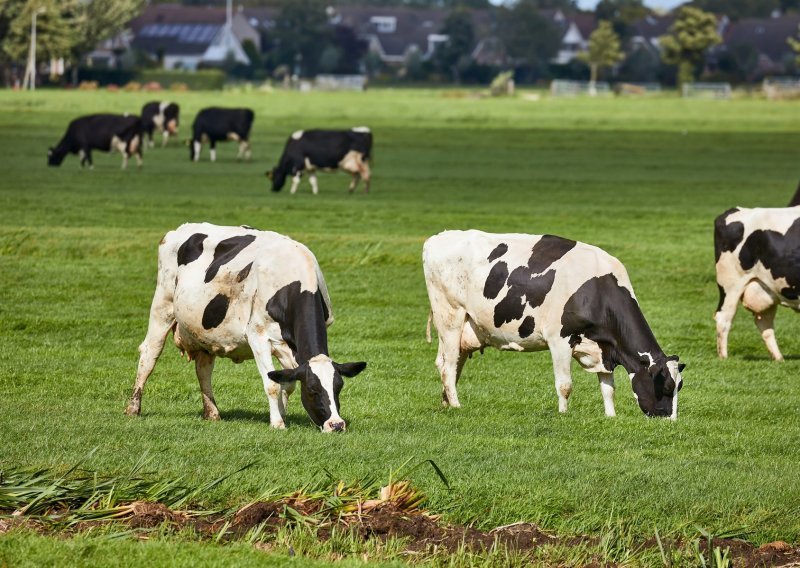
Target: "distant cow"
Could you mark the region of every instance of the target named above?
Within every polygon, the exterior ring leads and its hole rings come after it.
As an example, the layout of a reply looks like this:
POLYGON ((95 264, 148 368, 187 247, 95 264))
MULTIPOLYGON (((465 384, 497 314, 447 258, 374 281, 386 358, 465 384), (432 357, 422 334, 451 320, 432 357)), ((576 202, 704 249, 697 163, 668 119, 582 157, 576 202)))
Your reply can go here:
POLYGON ((727 346, 728 336, 739 301, 754 314, 755 323, 759 330, 770 354, 776 360, 783 359, 775 338, 774 319, 778 304, 800 312, 800 207, 784 208, 732 208, 716 218, 714 237, 715 244, 716 274, 720 298, 715 316, 718 354, 720 358, 728 358, 727 346))
POLYGON ((177 135, 178 131, 180 107, 175 103, 164 101, 155 101, 146 103, 143 107, 141 115, 144 131, 148 138, 149 147, 154 147, 153 136, 153 131, 158 130, 162 132, 162 147, 166 145, 170 135, 177 135))
POLYGON ((552 357, 560 412, 566 412, 572 385, 570 362, 574 357, 587 372, 597 373, 607 416, 615 416, 613 370, 621 365, 630 376, 634 395, 645 415, 677 418, 678 392, 682 385, 681 372, 685 366, 674 356, 666 357, 640 310, 624 265, 597 247, 551 235, 493 234, 471 231, 446 231, 427 239, 423 249, 423 266, 431 308, 431 317, 440 338, 436 362, 443 384, 443 404, 459 408, 456 386, 466 360, 475 351, 490 346, 498 349, 523 352, 549 349, 552 357))
POLYGON ((362 371, 367 363, 335 363, 328 355, 327 328, 333 321, 330 299, 321 271, 313 254, 303 245, 280 234, 243 227, 224 227, 203 223, 183 225, 163 238, 159 247, 157 285, 151 308, 147 334, 139 349, 141 354, 132 398, 125 413, 139 415, 143 388, 163 348, 168 332, 172 330, 175 344, 195 365, 203 400, 205 419, 216 420, 220 417, 212 392, 211 377, 216 356, 229 358, 236 362, 255 358, 268 399, 271 426, 284 429, 288 397, 300 380, 302 404, 313 422, 324 431, 343 431, 346 424, 339 415, 339 395, 343 385, 342 376, 351 377, 362 371), (273 354, 284 369, 275 371, 272 359, 273 354))
POLYGON ((123 155, 122 168, 126 169, 129 156, 135 156, 138 166, 142 166, 142 123, 139 117, 134 115, 96 114, 77 118, 70 123, 64 136, 55 148, 48 148, 48 165, 53 166, 60 166, 67 153, 79 154, 81 167, 88 163, 89 167, 93 168, 91 150, 100 150, 105 152, 118 151, 123 155))
POLYGON ((318 186, 315 171, 319 169, 329 171, 341 169, 351 174, 350 193, 354 191, 360 178, 364 180, 365 193, 369 192, 370 176, 369 162, 372 150, 372 133, 367 127, 358 127, 348 130, 319 130, 297 131, 287 140, 283 153, 277 166, 266 174, 272 179, 272 191, 279 191, 283 188, 287 176, 291 175, 293 180, 290 192, 294 194, 297 190, 303 171, 310 172, 309 180, 314 194, 318 194, 318 186))
POLYGON ((210 145, 210 158, 212 162, 216 160, 216 142, 231 140, 240 142, 237 156, 237 160, 243 157, 250 159, 250 150, 249 137, 254 118, 254 112, 247 108, 226 108, 210 107, 201 110, 197 115, 193 124, 193 135, 190 146, 190 160, 199 161, 202 143, 207 141, 210 145))

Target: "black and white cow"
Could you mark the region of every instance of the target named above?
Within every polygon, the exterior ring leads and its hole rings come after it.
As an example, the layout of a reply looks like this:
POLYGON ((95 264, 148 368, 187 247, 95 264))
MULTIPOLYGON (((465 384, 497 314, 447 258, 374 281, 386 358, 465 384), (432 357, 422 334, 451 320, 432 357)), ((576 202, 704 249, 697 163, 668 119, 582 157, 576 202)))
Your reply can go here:
POLYGON ((727 358, 728 335, 739 301, 753 314, 755 323, 760 332, 770 354, 776 360, 784 360, 775 339, 774 320, 778 304, 800 311, 800 207, 784 208, 732 208, 716 218, 714 236, 715 245, 716 275, 720 298, 715 316, 718 354, 720 358, 727 358))
POLYGON ((94 168, 91 154, 92 150, 100 150, 106 152, 118 151, 123 155, 122 168, 126 169, 129 156, 135 156, 138 166, 142 166, 142 123, 140 117, 133 115, 95 114, 77 118, 71 121, 64 136, 55 148, 48 148, 48 165, 59 167, 68 153, 79 154, 81 167, 88 163, 89 167, 94 168))
POLYGON ((284 429, 288 397, 299 380, 301 387, 301 401, 313 422, 324 431, 344 431, 346 424, 339 414, 339 397, 343 384, 342 376, 353 377, 367 367, 365 362, 337 364, 328 355, 327 328, 333 321, 330 300, 322 273, 312 252, 303 245, 281 234, 244 227, 226 227, 203 223, 183 225, 163 238, 159 246, 157 284, 151 308, 147 334, 139 349, 140 357, 133 395, 125 413, 139 415, 143 389, 163 348, 168 333, 172 330, 175 344, 190 360, 194 360, 202 394, 205 419, 218 420, 219 413, 212 394, 211 377, 216 356, 238 361, 255 358, 268 399, 271 426, 284 429), (275 371, 272 359, 273 354, 284 369, 275 371))
POLYGON ((607 416, 615 416, 613 370, 621 365, 631 377, 634 395, 645 415, 677 418, 678 392, 682 385, 681 372, 685 366, 674 356, 666 356, 657 342, 640 309, 624 266, 616 259, 597 247, 551 235, 493 234, 471 231, 446 231, 427 239, 423 249, 423 265, 431 308, 431 318, 438 332, 439 346, 436 362, 443 384, 443 404, 459 408, 456 385, 467 358, 475 351, 490 346, 503 350, 528 352, 549 349, 552 357, 560 412, 566 412, 572 385, 570 362, 574 357, 587 372, 597 373, 607 416))
POLYGON ((302 173, 306 171, 310 173, 309 179, 313 194, 318 194, 316 170, 332 171, 341 169, 351 174, 350 193, 354 191, 360 179, 364 181, 365 194, 369 192, 370 174, 369 160, 371 156, 373 139, 371 131, 365 127, 358 127, 348 130, 316 130, 298 131, 292 134, 287 141, 277 167, 265 174, 272 179, 272 191, 281 191, 288 175, 293 177, 290 193, 294 194, 297 190, 302 173))
POLYGON ((153 101, 145 104, 142 108, 141 116, 143 124, 144 131, 148 138, 149 147, 154 147, 153 136, 153 131, 156 130, 162 132, 162 147, 166 146, 169 136, 178 134, 179 118, 180 109, 178 104, 167 101, 153 101))
POLYGON ((249 159, 251 154, 249 140, 250 131, 254 120, 254 112, 247 108, 229 108, 209 107, 199 111, 193 123, 193 134, 190 146, 190 160, 199 161, 202 142, 208 142, 210 146, 210 158, 212 162, 216 160, 216 142, 231 140, 240 142, 237 157, 237 161, 243 157, 249 159))

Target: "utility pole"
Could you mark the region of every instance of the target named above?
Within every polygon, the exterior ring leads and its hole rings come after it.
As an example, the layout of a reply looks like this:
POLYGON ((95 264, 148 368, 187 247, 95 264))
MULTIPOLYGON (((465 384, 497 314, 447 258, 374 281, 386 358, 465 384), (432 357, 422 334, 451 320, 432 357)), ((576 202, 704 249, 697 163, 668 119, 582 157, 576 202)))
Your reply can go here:
POLYGON ((29 52, 28 62, 23 82, 23 91, 28 84, 30 91, 35 91, 36 79, 36 40, 37 16, 45 12, 45 8, 41 7, 32 12, 31 21, 31 42, 29 52))

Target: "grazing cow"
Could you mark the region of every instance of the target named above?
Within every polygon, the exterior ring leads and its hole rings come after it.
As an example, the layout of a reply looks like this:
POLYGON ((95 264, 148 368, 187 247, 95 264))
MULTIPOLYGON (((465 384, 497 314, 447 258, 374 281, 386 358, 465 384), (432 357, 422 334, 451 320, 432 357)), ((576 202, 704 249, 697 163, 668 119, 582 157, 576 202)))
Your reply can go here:
POLYGON ((606 416, 615 416, 613 369, 621 365, 631 378, 634 395, 645 415, 677 418, 678 392, 682 385, 681 372, 685 366, 674 356, 665 356, 640 310, 624 265, 597 247, 551 235, 493 234, 471 231, 446 231, 427 239, 423 249, 423 265, 431 308, 430 316, 438 332, 439 346, 436 362, 443 384, 443 405, 459 408, 456 385, 467 358, 475 351, 490 346, 503 350, 520 351, 551 350, 560 412, 565 412, 572 389, 570 362, 574 357, 586 371, 598 374, 606 416))
POLYGON ((327 328, 333 321, 330 300, 323 276, 313 254, 303 245, 277 233, 243 227, 226 227, 204 223, 183 225, 163 238, 159 246, 157 284, 151 308, 147 334, 139 349, 141 354, 132 398, 126 412, 129 416, 140 414, 142 391, 163 348, 168 332, 172 330, 175 344, 195 365, 203 400, 205 419, 218 420, 219 413, 212 394, 211 377, 216 357, 226 357, 237 363, 254 357, 268 398, 270 421, 273 428, 284 428, 288 398, 299 380, 301 387, 301 401, 312 421, 324 431, 343 431, 346 426, 339 414, 339 395, 343 385, 342 376, 351 377, 362 371, 367 363, 335 363, 328 355, 327 328), (278 359, 284 370, 274 370, 272 355, 278 359))
POLYGON ((309 180, 314 194, 318 193, 316 170, 332 171, 340 169, 352 174, 349 192, 354 192, 360 178, 364 180, 365 193, 369 192, 370 176, 369 161, 372 149, 372 133, 367 127, 358 127, 348 130, 319 130, 297 131, 287 140, 283 153, 277 166, 266 174, 272 181, 272 191, 281 191, 289 174, 293 177, 290 193, 295 194, 303 171, 310 172, 309 180))
POLYGON ((714 235, 716 266, 716 275, 720 298, 715 315, 718 353, 720 358, 728 358, 727 346, 728 336, 739 301, 754 315, 755 322, 771 356, 776 360, 784 360, 775 338, 774 319, 778 304, 800 312, 800 207, 784 208, 732 208, 716 218, 714 235))
POLYGON ((80 154, 82 168, 88 163, 90 169, 93 169, 91 150, 99 150, 107 152, 118 151, 123 155, 122 169, 126 169, 129 156, 135 155, 139 168, 142 164, 142 121, 137 115, 94 114, 81 117, 71 121, 64 136, 55 148, 48 148, 48 165, 53 166, 60 166, 67 153, 80 154))
POLYGON ((231 109, 227 108, 209 107, 198 112, 193 124, 193 135, 190 145, 190 160, 199 161, 202 143, 208 141, 210 145, 210 158, 212 162, 216 160, 216 143, 221 141, 232 140, 240 142, 237 157, 237 161, 243 157, 249 159, 251 154, 250 150, 249 137, 254 118, 254 113, 251 109, 243 108, 231 109))
POLYGON ((141 115, 144 131, 148 138, 149 147, 154 147, 153 136, 153 131, 157 129, 163 133, 162 147, 166 146, 169 136, 178 134, 179 118, 180 109, 178 104, 166 101, 154 101, 146 103, 143 107, 141 115))

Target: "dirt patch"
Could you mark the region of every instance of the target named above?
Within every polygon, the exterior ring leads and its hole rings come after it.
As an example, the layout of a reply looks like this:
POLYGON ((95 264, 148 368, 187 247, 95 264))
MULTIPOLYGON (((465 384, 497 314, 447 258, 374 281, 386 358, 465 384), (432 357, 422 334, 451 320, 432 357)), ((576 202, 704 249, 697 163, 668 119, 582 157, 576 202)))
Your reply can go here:
MULTIPOLYGON (((734 568, 761 568, 795 566, 800 567, 800 548, 793 547, 786 542, 778 541, 764 544, 759 547, 738 539, 716 539, 712 539, 712 546, 723 551, 728 549, 734 568)), ((707 554, 708 546, 707 540, 701 540, 700 549, 707 554)))
POLYGON ((147 529, 157 527, 164 523, 182 526, 186 524, 187 520, 187 516, 182 513, 173 511, 161 503, 139 501, 135 502, 130 505, 132 511, 130 516, 126 520, 127 524, 132 528, 137 528, 147 529))

